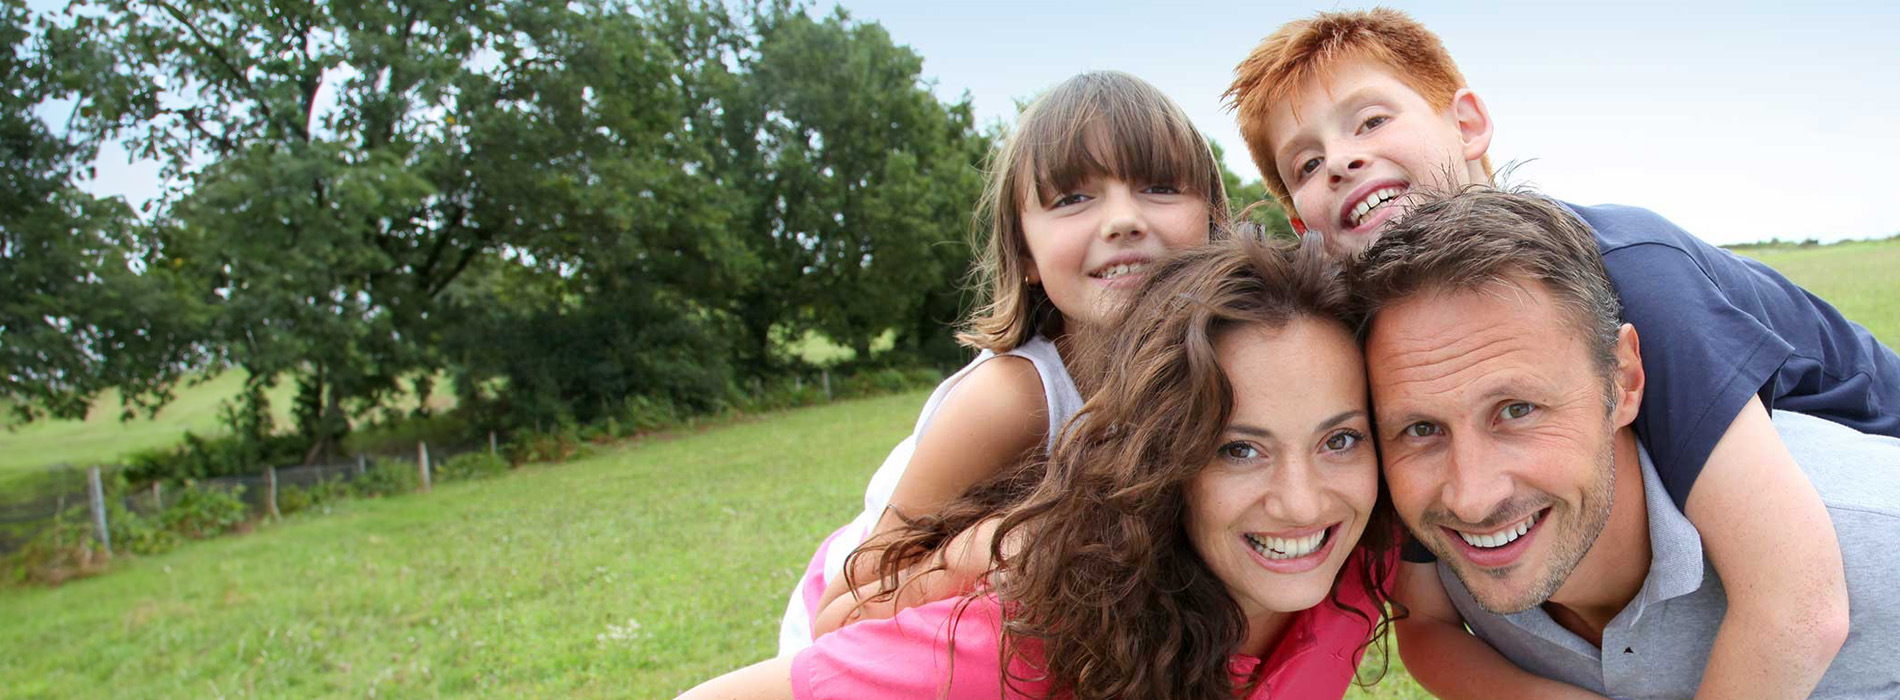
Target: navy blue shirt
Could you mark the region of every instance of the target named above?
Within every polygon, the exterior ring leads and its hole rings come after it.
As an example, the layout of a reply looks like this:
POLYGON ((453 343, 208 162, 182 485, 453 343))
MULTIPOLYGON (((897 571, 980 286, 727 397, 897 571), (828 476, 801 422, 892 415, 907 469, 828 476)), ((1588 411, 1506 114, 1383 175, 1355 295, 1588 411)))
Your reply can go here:
POLYGON ((1654 459, 1662 483, 1680 510, 1713 448, 1751 396, 1759 396, 1767 409, 1800 412, 1851 427, 1864 433, 1900 437, 1900 358, 1861 326, 1845 319, 1837 310, 1762 263, 1703 242, 1647 209, 1611 205, 1570 207, 1593 229, 1610 278, 1623 304, 1624 318, 1638 333, 1647 383, 1634 430, 1654 459))
MULTIPOLYGON (((1762 263, 1706 243, 1649 210, 1616 205, 1568 206, 1592 228, 1609 275, 1623 306, 1624 320, 1636 328, 1647 383, 1634 430, 1652 457, 1658 476, 1680 511, 1714 447, 1752 395, 1760 397, 1766 409, 1802 412, 1866 432, 1900 438, 1900 357, 1831 306, 1762 263)), ((1406 560, 1428 562, 1434 557, 1414 540, 1405 549, 1406 560)))

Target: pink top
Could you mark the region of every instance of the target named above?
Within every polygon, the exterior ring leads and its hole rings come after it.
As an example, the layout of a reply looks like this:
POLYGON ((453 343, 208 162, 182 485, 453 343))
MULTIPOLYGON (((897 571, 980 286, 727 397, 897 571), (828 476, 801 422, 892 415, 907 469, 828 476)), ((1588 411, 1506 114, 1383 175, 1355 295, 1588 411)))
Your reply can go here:
MULTIPOLYGON (((794 657, 791 678, 795 700, 847 699, 868 700, 923 698, 968 700, 1004 697, 1014 700, 1044 700, 1049 683, 1016 681, 1006 687, 1002 683, 999 650, 1002 608, 994 595, 934 602, 902 611, 893 619, 861 622, 826 635, 794 657)), ((1327 602, 1298 613, 1266 662, 1265 676, 1255 676, 1262 662, 1258 657, 1235 655, 1228 666, 1238 688, 1257 677, 1263 679, 1246 698, 1341 698, 1349 686, 1371 629, 1368 622, 1327 602)), ((1357 584, 1340 587, 1342 603, 1370 612, 1375 608, 1357 584)), ((1033 678, 1037 673, 1017 657, 1011 657, 1011 671, 1016 677, 1033 678)), ((1339 575, 1356 581, 1361 557, 1354 556, 1339 575)))

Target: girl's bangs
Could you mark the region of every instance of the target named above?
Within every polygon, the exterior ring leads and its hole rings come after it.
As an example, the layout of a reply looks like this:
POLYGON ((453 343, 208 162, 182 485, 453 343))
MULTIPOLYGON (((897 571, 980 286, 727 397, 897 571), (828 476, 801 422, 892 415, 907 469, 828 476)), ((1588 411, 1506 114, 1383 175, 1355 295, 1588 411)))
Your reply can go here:
POLYGON ((1020 135, 1017 181, 1024 190, 1016 196, 1044 203, 1057 196, 1074 190, 1090 177, 1108 176, 1140 186, 1166 184, 1204 197, 1221 187, 1211 179, 1218 176, 1209 147, 1180 112, 1158 94, 1145 101, 1142 95, 1094 94, 1083 100, 1060 100, 1052 94, 1041 107, 1046 110, 1020 135))

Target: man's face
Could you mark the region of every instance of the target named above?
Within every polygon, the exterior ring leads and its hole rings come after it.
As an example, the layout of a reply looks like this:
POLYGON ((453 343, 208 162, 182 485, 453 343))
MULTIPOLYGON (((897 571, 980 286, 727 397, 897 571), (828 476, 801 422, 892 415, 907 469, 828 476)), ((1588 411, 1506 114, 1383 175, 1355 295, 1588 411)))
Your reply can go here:
POLYGON ((1489 142, 1489 121, 1481 103, 1465 89, 1448 109, 1439 111, 1377 61, 1353 58, 1335 66, 1328 79, 1309 81, 1268 115, 1268 134, 1279 176, 1293 199, 1295 214, 1307 230, 1323 232, 1329 251, 1339 255, 1363 249, 1388 225, 1402 215, 1408 191, 1449 192, 1483 179, 1482 159, 1489 142))
POLYGON ((1626 411, 1611 412, 1606 406, 1606 380, 1590 358, 1580 333, 1539 282, 1525 280, 1467 291, 1427 291, 1379 312, 1365 345, 1386 478, 1398 513, 1420 541, 1450 566, 1478 602, 1493 613, 1510 614, 1540 604, 1557 591, 1590 548, 1609 518, 1614 480, 1613 436, 1626 411))

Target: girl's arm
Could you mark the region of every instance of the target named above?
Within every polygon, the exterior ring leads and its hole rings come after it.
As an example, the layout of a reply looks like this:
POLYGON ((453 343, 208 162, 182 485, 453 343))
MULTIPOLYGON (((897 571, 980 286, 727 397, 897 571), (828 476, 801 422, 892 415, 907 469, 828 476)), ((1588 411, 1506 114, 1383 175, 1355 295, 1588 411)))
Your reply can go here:
MULTIPOLYGON (((1030 360, 1004 355, 984 362, 963 379, 946 398, 917 443, 910 462, 893 493, 889 508, 866 540, 866 544, 903 524, 897 513, 912 517, 934 514, 977 483, 1041 450, 1047 431, 1047 405, 1041 380, 1030 360)), ((855 580, 860 587, 877 582, 877 556, 862 556, 849 561, 851 576, 839 576, 830 581, 817 609, 825 612, 848 591, 847 580, 855 580)))
POLYGON ((1466 632, 1462 618, 1440 584, 1436 564, 1400 562, 1393 600, 1409 609, 1409 616, 1394 622, 1402 661, 1415 680, 1433 695, 1450 700, 1499 698, 1603 700, 1602 696, 1562 682, 1538 677, 1516 666, 1482 640, 1466 632))
POLYGON ((1817 491, 1787 450, 1759 398, 1753 398, 1718 441, 1687 500, 1685 514, 1701 534, 1706 555, 1724 584, 1728 597, 1726 613, 1716 635, 1696 698, 1805 698, 1812 692, 1846 639, 1849 622, 1844 566, 1833 524, 1817 491))
POLYGON ((679 696, 678 700, 791 700, 793 696, 791 678, 791 658, 779 657, 760 662, 707 681, 679 696))

